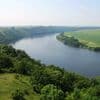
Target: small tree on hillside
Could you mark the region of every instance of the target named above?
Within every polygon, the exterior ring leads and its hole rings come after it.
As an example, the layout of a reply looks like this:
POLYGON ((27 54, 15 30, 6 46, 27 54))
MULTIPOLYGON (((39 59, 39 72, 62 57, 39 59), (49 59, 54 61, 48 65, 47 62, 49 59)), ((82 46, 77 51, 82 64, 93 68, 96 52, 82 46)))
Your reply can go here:
POLYGON ((18 89, 16 90, 12 93, 12 99, 15 100, 25 100, 24 95, 24 93, 18 89))
POLYGON ((58 89, 57 88, 57 87, 51 84, 49 84, 45 86, 41 89, 41 100, 64 100, 64 94, 62 90, 58 89))

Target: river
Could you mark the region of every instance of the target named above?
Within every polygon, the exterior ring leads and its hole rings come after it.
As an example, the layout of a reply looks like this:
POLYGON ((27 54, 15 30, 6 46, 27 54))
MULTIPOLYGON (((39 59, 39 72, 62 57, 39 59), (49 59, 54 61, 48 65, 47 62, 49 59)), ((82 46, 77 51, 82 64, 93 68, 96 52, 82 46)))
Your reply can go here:
POLYGON ((14 48, 23 50, 32 58, 34 58, 38 60, 41 60, 42 63, 49 64, 53 64, 61 67, 69 71, 74 72, 75 72, 82 75, 91 77, 98 76, 100 75, 100 53, 95 52, 87 50, 88 49, 83 49, 71 47, 65 45, 56 39, 56 35, 60 34, 58 33, 56 34, 48 35, 40 37, 28 38, 22 39, 12 44, 14 48))

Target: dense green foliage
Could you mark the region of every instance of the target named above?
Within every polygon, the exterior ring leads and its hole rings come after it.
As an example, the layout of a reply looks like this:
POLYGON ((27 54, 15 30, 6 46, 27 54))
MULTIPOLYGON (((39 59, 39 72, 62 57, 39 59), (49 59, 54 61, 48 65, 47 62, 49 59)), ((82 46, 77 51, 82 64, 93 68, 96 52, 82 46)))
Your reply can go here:
POLYGON ((23 92, 19 90, 15 90, 12 94, 12 99, 15 100, 25 100, 24 95, 24 93, 23 92))
POLYGON ((57 39, 61 41, 65 44, 70 45, 68 46, 79 47, 84 46, 79 42, 80 41, 72 36, 65 36, 63 33, 59 35, 58 34, 57 39))
POLYGON ((63 99, 70 100, 99 100, 100 96, 100 79, 98 78, 90 79, 74 73, 72 73, 65 71, 65 70, 53 65, 46 66, 45 64, 41 64, 40 62, 30 58, 24 51, 16 50, 10 46, 4 45, 0 45, 0 95, 2 99, 0 100, 4 100, 6 94, 9 99, 8 100, 16 99, 14 98, 22 98, 28 100, 33 100, 34 97, 35 99, 36 100, 65 100, 63 99), (5 76, 5 73, 11 73, 9 74, 5 76))
POLYGON ((64 100, 64 94, 62 90, 58 89, 57 88, 57 87, 51 84, 49 84, 45 86, 41 89, 41 100, 64 100))
POLYGON ((84 30, 80 31, 68 32, 70 33, 67 32, 63 33, 58 36, 57 35, 57 39, 68 45, 76 47, 88 48, 88 49, 96 51, 100 51, 100 29, 96 29, 94 30, 84 30))

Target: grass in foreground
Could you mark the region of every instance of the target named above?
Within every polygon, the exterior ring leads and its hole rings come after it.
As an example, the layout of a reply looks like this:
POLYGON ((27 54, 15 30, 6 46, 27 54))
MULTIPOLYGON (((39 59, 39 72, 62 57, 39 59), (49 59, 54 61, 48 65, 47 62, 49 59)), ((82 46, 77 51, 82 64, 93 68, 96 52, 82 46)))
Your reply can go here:
POLYGON ((17 89, 19 89, 23 91, 27 91, 28 95, 25 95, 26 100, 39 100, 39 95, 38 95, 35 93, 33 93, 32 87, 29 81, 30 81, 29 77, 28 76, 20 75, 20 77, 16 78, 16 74, 0 74, 0 100, 12 100, 11 97, 12 92, 17 89))

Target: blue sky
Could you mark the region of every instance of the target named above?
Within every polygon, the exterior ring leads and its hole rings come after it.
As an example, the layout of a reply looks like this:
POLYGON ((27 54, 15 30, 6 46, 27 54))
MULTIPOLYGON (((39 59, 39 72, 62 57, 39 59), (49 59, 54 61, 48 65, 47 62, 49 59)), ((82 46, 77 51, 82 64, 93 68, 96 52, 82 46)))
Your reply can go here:
POLYGON ((100 26, 100 0, 0 0, 0 26, 5 26, 11 25, 9 26, 16 25, 55 25, 78 26, 100 26))

